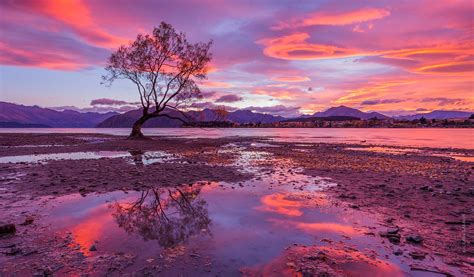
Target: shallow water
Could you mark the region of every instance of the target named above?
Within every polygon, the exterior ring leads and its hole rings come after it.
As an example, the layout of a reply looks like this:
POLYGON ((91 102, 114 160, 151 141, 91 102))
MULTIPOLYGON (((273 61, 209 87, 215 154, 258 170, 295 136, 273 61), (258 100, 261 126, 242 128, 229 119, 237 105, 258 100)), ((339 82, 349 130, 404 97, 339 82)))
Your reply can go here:
POLYGON ((0 163, 44 163, 55 160, 77 160, 110 158, 128 158, 130 163, 147 165, 155 163, 160 163, 170 161, 176 158, 176 154, 174 156, 163 151, 150 151, 145 153, 134 151, 98 151, 94 152, 72 152, 62 153, 40 154, 9 156, 0 157, 0 163))
MULTIPOLYGON (((175 187, 159 187, 142 191, 118 191, 101 194, 90 194, 84 197, 79 194, 72 194, 55 198, 44 198, 28 201, 29 210, 36 210, 42 225, 48 226, 48 233, 56 233, 67 239, 67 249, 87 258, 88 270, 99 276, 101 266, 109 267, 112 262, 118 259, 121 264, 131 263, 120 272, 155 272, 167 276, 180 275, 239 275, 243 272, 262 272, 270 270, 276 264, 285 266, 285 251, 291 247, 318 246, 337 256, 351 257, 352 261, 344 265, 346 274, 361 275, 369 271, 375 276, 426 276, 409 270, 412 262, 407 253, 401 256, 392 255, 394 247, 377 236, 366 234, 377 233, 380 228, 375 219, 360 211, 342 206, 336 206, 324 193, 324 187, 337 185, 330 179, 304 175, 302 170, 287 160, 275 160, 269 153, 262 151, 247 151, 245 146, 229 145, 220 151, 236 151, 241 155, 234 164, 243 171, 255 173, 255 178, 245 182, 230 183, 202 181, 194 184, 175 187), (93 245, 97 251, 90 250, 93 245)), ((448 268, 437 259, 427 257, 424 264, 448 268)), ((154 156, 146 153, 142 156, 154 156)), ((24 204, 18 203, 18 209, 24 204)))
POLYGON ((380 147, 347 147, 346 150, 360 151, 364 151, 382 153, 400 155, 407 155, 412 154, 432 156, 445 157, 450 158, 461 161, 470 162, 474 162, 474 156, 467 155, 462 155, 458 153, 448 152, 440 152, 429 150, 424 150, 412 148, 402 148, 380 147))
MULTIPOLYGON (((276 128, 228 128, 224 129, 214 128, 146 128, 142 131, 147 135, 166 136, 175 136, 191 138, 215 138, 241 136, 244 137, 262 137, 271 138, 277 141, 313 143, 322 142, 327 142, 358 143, 363 142, 369 144, 424 147, 445 148, 453 148, 474 149, 474 129, 418 128, 399 129, 395 128, 276 128)), ((94 128, 30 128, 26 129, 12 128, 0 128, 0 133, 95 133, 127 136, 130 132, 130 128, 112 128, 108 129, 94 128)))

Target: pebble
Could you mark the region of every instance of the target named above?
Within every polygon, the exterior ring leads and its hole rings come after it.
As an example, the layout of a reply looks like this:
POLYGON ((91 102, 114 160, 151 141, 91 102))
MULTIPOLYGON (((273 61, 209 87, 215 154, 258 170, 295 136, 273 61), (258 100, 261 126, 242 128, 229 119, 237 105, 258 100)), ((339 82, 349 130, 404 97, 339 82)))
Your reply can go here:
POLYGON ((406 237, 406 241, 411 243, 418 244, 422 242, 423 240, 423 238, 419 235, 410 235, 406 237))

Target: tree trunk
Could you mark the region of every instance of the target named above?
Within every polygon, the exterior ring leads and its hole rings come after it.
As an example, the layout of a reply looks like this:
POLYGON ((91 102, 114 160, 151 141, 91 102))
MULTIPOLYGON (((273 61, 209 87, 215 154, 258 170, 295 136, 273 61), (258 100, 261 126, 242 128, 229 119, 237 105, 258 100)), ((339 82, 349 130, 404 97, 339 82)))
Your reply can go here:
POLYGON ((147 139, 143 134, 141 130, 142 129, 142 125, 150 118, 148 115, 144 115, 136 121, 133 125, 131 132, 128 138, 129 139, 147 139))

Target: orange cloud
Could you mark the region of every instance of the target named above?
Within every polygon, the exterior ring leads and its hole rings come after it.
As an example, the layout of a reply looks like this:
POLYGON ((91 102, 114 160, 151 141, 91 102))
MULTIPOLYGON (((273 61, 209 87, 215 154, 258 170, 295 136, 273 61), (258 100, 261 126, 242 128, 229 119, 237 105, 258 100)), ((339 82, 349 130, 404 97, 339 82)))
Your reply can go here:
POLYGON ((434 110, 442 108, 448 110, 472 110, 474 106, 474 96, 472 96, 472 74, 457 74, 411 74, 404 77, 390 76, 370 80, 364 85, 356 85, 357 87, 344 91, 343 95, 333 100, 333 103, 339 105, 346 105, 355 107, 363 105, 362 109, 376 110, 381 112, 388 111, 400 111, 413 112, 417 108, 422 107, 427 110, 434 110), (371 103, 367 106, 365 103, 371 103))
POLYGON ((308 77, 304 76, 282 76, 280 77, 275 77, 271 78, 271 80, 281 82, 304 82, 312 80, 308 77))
POLYGON ((19 48, 14 48, 0 42, 0 64, 3 64, 17 66, 26 66, 22 61, 28 60, 27 66, 32 67, 38 67, 56 70, 77 70, 88 66, 87 61, 81 61, 71 53, 58 52, 56 49, 44 49, 40 54, 32 51, 23 50, 19 48))
POLYGON ((264 45, 264 54, 270 57, 289 60, 308 60, 321 59, 345 57, 363 54, 354 50, 331 45, 317 44, 313 44, 306 41, 310 36, 306 33, 297 33, 291 35, 275 38, 258 40, 257 43, 264 45))
POLYGON ((468 62, 455 62, 426 66, 418 68, 417 69, 418 72, 427 73, 448 73, 446 74, 452 73, 457 74, 461 72, 466 72, 470 73, 474 72, 474 62, 470 61, 468 62))
POLYGON ((299 94, 294 91, 288 90, 284 88, 282 89, 278 87, 274 87, 274 88, 270 90, 266 89, 256 89, 252 91, 252 92, 256 94, 263 95, 271 96, 277 99, 284 100, 288 100, 295 99, 299 97, 299 94))
POLYGON ((46 0, 36 6, 42 13, 66 24, 73 29, 76 34, 82 39, 97 46, 108 47, 116 47, 127 42, 127 40, 110 34, 98 27, 95 24, 90 11, 86 4, 81 0, 46 0))
POLYGON ((209 81, 204 81, 200 83, 201 86, 211 88, 230 88, 233 86, 230 84, 225 82, 209 81))
POLYGON ((348 25, 370 21, 380 19, 390 15, 389 11, 384 9, 370 8, 365 8, 347 12, 336 13, 320 12, 314 13, 307 17, 303 19, 292 20, 288 22, 281 22, 271 29, 278 30, 300 27, 320 25, 326 25, 339 26, 348 25))
MULTIPOLYGON (((330 45, 316 44, 308 42, 309 34, 305 33, 297 33, 285 36, 260 40, 256 42, 265 46, 263 53, 267 56, 279 59, 290 60, 310 60, 342 58, 361 56, 360 61, 380 63, 403 68, 409 72, 422 74, 457 74, 472 73, 474 52, 469 45, 460 44, 458 45, 447 45, 435 47, 415 48, 399 49, 375 50, 352 49, 330 45)), ((290 77, 286 82, 292 81, 290 77)))

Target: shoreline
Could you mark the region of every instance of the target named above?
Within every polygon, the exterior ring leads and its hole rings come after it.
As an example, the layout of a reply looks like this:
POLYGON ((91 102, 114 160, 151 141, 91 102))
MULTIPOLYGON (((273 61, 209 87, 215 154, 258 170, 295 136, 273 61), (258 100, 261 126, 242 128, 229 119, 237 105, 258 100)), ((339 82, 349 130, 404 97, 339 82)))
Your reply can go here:
MULTIPOLYGON (((281 142, 253 137, 231 137, 214 139, 155 137, 149 141, 128 141, 119 136, 91 134, 1 134, 0 139, 4 147, 0 147, 0 159, 8 156, 97 152, 97 156, 78 157, 74 159, 39 161, 35 163, 1 163, 2 180, 1 209, 8 212, 7 219, 19 224, 21 219, 13 215, 15 203, 47 197, 55 198, 77 193, 85 196, 116 191, 138 191, 157 186, 171 187, 199 182, 241 184, 260 177, 251 172, 245 172, 245 167, 234 165, 239 159, 239 151, 230 151, 237 146, 251 153, 269 153, 289 171, 281 174, 292 174, 291 169, 295 167, 301 168, 305 176, 328 178, 338 185, 328 187, 323 190, 335 205, 351 211, 367 213, 374 217, 382 229, 381 233, 369 232, 366 236, 380 238, 389 246, 399 248, 414 247, 425 255, 439 258, 447 264, 464 272, 472 271, 474 266, 473 228, 474 220, 470 204, 474 197, 473 162, 460 161, 453 158, 429 155, 425 152, 413 152, 397 154, 346 149, 352 147, 367 148, 375 145, 330 143, 297 143, 281 142), (156 162, 144 165, 146 153, 154 153, 156 162), (383 229, 398 228, 394 234, 383 234, 383 229), (283 161, 291 161, 292 165, 285 167, 283 161), (420 235, 421 241, 412 238, 420 235)), ((455 153, 465 156, 474 156, 474 150, 467 149, 425 148, 418 149, 440 153, 455 153)), ((273 170, 274 162, 263 159, 259 164, 263 169, 273 170)), ((407 147, 387 146, 394 149, 407 147)), ((6 258, 10 262, 16 259, 6 258)))

